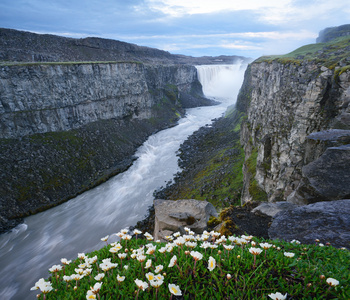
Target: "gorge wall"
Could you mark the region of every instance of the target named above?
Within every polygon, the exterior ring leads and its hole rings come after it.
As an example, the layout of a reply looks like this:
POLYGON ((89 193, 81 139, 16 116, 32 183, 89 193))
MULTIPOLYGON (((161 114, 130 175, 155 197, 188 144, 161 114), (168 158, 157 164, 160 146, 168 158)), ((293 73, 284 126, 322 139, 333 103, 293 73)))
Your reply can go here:
POLYGON ((245 162, 243 167, 244 183, 242 203, 254 200, 274 202, 284 200, 300 204, 312 203, 318 201, 344 199, 350 196, 349 186, 350 180, 349 168, 350 120, 350 54, 349 36, 327 44, 305 46, 285 56, 263 57, 252 63, 247 69, 244 82, 237 100, 237 109, 246 114, 241 129, 241 140, 245 153, 245 162))
POLYGON ((0 164, 1 168, 0 205, 0 232, 17 224, 22 217, 32 214, 63 202, 119 173, 131 165, 135 150, 154 132, 175 124, 186 108, 201 105, 213 105, 212 101, 204 98, 195 67, 188 65, 147 64, 133 62, 105 63, 51 63, 3 64, 0 68, 0 164))

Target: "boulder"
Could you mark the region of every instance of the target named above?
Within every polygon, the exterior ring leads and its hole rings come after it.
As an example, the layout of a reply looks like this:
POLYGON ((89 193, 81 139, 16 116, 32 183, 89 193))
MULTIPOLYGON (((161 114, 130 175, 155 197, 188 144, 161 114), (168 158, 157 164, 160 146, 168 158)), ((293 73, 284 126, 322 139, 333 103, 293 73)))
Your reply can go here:
POLYGON ((305 151, 305 165, 302 169, 302 177, 296 189, 287 197, 287 201, 298 204, 308 204, 321 201, 329 201, 350 198, 350 192, 350 130, 331 129, 319 132, 314 132, 308 136, 305 151))
POLYGON ((303 167, 303 174, 309 181, 312 187, 322 196, 332 200, 347 198, 350 196, 350 144, 341 146, 328 148, 320 158, 303 167))
POLYGON ((191 199, 187 200, 163 200, 158 199, 154 200, 155 218, 154 240, 162 239, 173 232, 180 231, 183 227, 187 227, 197 233, 201 233, 207 229, 207 223, 211 215, 217 217, 218 215, 213 205, 210 202, 191 199))
POLYGON ((344 199, 346 200, 329 201, 319 202, 303 206, 300 206, 293 209, 280 212, 275 216, 268 232, 271 239, 279 239, 289 241, 295 239, 307 244, 314 243, 317 238, 324 244, 328 242, 335 247, 345 247, 350 249, 350 199, 344 199))
POLYGON ((290 210, 295 208, 299 206, 298 205, 284 201, 282 201, 273 203, 268 202, 264 202, 260 204, 260 205, 251 210, 252 213, 259 212, 267 215, 273 217, 279 212, 281 211, 290 210))

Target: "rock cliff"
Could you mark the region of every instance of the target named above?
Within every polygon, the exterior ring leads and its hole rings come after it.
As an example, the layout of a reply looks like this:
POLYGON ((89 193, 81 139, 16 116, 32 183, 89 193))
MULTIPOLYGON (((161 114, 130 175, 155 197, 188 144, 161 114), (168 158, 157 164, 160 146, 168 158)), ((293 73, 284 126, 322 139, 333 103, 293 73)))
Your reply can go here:
POLYGON ((344 188, 338 195, 330 194, 327 185, 331 185, 330 181, 322 182, 318 179, 325 175, 320 171, 328 163, 327 170, 335 189, 340 186, 349 187, 350 180, 348 172, 350 168, 349 161, 343 159, 338 155, 348 155, 348 146, 342 146, 349 143, 348 135, 350 128, 350 38, 346 36, 328 43, 304 46, 287 55, 263 57, 251 63, 246 72, 244 82, 238 97, 237 109, 247 114, 241 128, 241 142, 245 149, 244 182, 242 203, 252 200, 268 201, 272 202, 284 200, 300 204, 310 203, 325 200, 345 199, 350 193, 349 188, 344 188), (317 137, 311 135, 322 130, 328 132, 317 137), (338 149, 330 149, 333 144, 338 149), (327 157, 319 161, 322 155, 327 157), (327 139, 320 137, 329 135, 327 139), (344 165, 340 168, 342 160, 344 165), (332 151, 332 155, 327 152, 332 151))
POLYGON ((28 63, 8 62, 0 64, 0 176, 1 180, 0 193, 0 232, 4 231, 18 223, 22 217, 38 212, 63 202, 119 173, 129 167, 134 159, 132 155, 148 136, 157 131, 173 125, 184 112, 184 108, 202 105, 214 105, 213 101, 204 98, 195 66, 181 64, 168 64, 133 62, 66 62, 28 63))

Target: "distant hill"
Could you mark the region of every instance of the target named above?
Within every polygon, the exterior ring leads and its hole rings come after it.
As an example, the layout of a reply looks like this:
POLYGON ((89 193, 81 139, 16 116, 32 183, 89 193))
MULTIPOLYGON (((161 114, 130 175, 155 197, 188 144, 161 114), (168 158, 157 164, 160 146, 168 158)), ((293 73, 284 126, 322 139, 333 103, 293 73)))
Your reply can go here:
POLYGON ((319 36, 316 40, 316 43, 325 43, 330 41, 336 38, 350 35, 350 24, 346 24, 337 27, 333 27, 325 28, 324 30, 320 31, 319 36))
POLYGON ((39 34, 11 29, 0 28, 0 62, 51 62, 74 61, 137 61, 151 63, 192 64, 221 64, 232 63, 237 60, 249 61, 249 59, 241 56, 199 57, 193 57, 182 55, 174 55, 162 50, 119 41, 115 40, 92 37, 77 39, 45 34, 39 34))

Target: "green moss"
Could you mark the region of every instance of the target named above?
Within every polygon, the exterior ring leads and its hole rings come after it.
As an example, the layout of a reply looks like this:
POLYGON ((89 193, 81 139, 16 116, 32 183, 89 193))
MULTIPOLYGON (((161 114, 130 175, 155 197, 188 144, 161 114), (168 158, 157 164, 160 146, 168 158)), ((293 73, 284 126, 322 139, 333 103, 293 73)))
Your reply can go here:
POLYGON ((253 148, 253 150, 249 158, 247 159, 246 164, 249 172, 250 172, 254 177, 256 173, 257 161, 258 152, 256 148, 253 148))
MULTIPOLYGON (((251 178, 248 189, 253 201, 266 201, 268 200, 266 192, 258 186, 258 184, 255 178, 256 175, 257 161, 258 152, 256 148, 253 148, 252 152, 250 156, 246 161, 246 165, 248 169, 248 171, 251 175, 251 178)), ((270 168, 267 164, 265 168, 270 168)))
POLYGON ((257 182, 254 178, 250 183, 249 188, 249 193, 251 196, 253 201, 267 201, 268 199, 266 192, 259 187, 257 182))
POLYGON ((221 221, 217 218, 213 216, 212 215, 209 219, 208 223, 207 221, 207 225, 209 228, 213 228, 221 223, 221 221))

